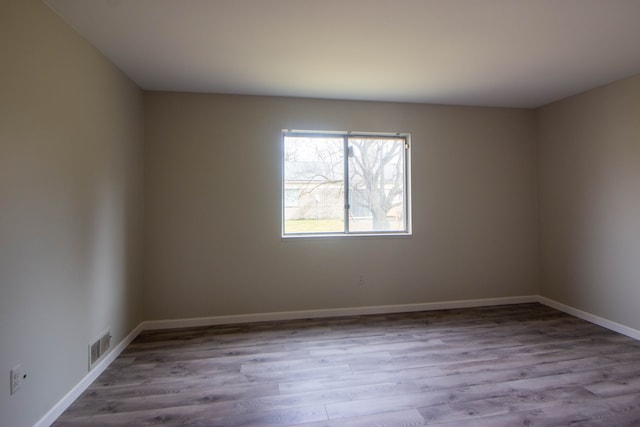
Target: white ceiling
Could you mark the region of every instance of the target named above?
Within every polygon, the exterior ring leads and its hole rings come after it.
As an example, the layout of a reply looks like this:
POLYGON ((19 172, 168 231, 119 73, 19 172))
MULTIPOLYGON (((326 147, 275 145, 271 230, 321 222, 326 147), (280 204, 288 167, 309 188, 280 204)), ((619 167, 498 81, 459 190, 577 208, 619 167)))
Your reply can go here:
POLYGON ((640 0, 44 0, 64 19, 142 88, 152 90, 226 93, 515 107, 536 107, 640 72, 640 0))

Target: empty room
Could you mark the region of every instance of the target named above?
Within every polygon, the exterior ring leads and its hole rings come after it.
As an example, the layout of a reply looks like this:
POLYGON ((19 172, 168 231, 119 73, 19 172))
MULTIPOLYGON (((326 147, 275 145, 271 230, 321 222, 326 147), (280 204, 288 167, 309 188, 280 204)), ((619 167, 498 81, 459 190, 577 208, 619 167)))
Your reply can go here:
POLYGON ((0 426, 335 426, 640 426, 640 0, 0 0, 0 386, 0 426))

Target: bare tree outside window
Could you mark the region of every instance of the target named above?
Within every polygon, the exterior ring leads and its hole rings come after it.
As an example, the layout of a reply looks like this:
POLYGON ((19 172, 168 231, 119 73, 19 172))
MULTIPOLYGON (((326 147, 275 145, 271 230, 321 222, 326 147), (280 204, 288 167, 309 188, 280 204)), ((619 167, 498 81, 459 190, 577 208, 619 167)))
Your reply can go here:
POLYGON ((283 140, 284 145, 283 156, 284 171, 283 190, 286 200, 283 206, 283 234, 358 233, 370 234, 387 233, 408 233, 407 214, 408 201, 407 186, 408 141, 406 136, 330 134, 285 133, 283 140))
MULTIPOLYGON (((349 138, 349 181, 352 198, 350 203, 352 212, 350 219, 355 217, 354 213, 360 208, 364 208, 371 219, 370 231, 404 231, 404 221, 401 207, 404 203, 403 195, 405 178, 404 174, 405 144, 404 138, 349 138)), ((354 218, 352 226, 356 226, 354 218)))
POLYGON ((344 232, 344 143, 342 137, 319 137, 293 136, 284 138, 284 193, 296 191, 298 197, 297 206, 290 208, 285 207, 285 233, 332 232, 344 232))

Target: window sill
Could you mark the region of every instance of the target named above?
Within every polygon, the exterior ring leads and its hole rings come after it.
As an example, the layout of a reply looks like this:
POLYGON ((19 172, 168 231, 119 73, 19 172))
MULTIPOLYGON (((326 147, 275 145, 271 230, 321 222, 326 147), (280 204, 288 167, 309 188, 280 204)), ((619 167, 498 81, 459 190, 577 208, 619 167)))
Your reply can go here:
POLYGON ((292 234, 282 235, 281 238, 284 241, 290 240, 313 239, 372 239, 379 238, 383 239, 394 238, 411 238, 413 237, 412 233, 400 232, 391 232, 389 233, 337 233, 315 234, 292 234))

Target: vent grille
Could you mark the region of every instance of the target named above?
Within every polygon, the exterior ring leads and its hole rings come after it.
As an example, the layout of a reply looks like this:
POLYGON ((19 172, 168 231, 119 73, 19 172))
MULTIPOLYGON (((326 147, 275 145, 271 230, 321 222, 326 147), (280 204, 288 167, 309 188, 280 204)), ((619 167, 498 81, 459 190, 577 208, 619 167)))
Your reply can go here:
POLYGON ((92 369, 95 364, 100 360, 103 355, 107 353, 110 347, 111 335, 109 331, 107 331, 98 338, 92 342, 89 346, 89 369, 92 369))

